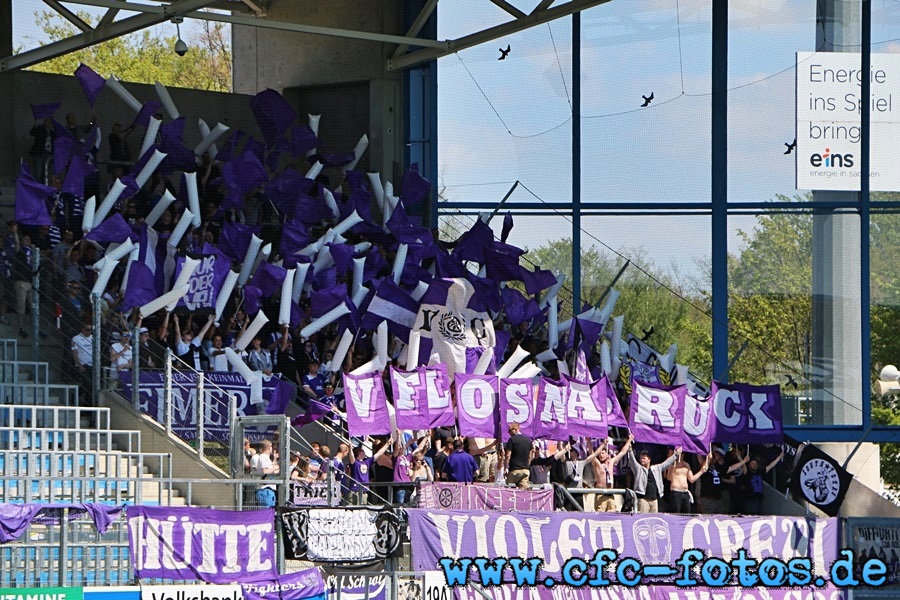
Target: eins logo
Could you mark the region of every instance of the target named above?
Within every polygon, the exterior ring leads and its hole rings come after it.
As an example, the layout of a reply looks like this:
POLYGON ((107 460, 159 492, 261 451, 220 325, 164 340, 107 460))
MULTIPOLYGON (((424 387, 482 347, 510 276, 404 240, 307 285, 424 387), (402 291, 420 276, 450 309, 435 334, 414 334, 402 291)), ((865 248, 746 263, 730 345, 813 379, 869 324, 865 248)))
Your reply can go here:
POLYGON ((824 154, 815 153, 810 156, 810 163, 812 167, 841 168, 849 168, 854 166, 854 158, 853 154, 847 153, 848 154, 831 153, 830 148, 825 148, 824 154))

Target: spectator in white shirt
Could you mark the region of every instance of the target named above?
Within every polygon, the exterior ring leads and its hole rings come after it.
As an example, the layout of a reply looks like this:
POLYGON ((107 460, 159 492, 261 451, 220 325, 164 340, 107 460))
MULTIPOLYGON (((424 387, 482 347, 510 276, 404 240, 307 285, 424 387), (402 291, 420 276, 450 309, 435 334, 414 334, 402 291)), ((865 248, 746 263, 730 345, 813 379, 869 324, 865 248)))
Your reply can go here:
POLYGON ((132 369, 132 358, 131 333, 125 330, 120 336, 120 340, 112 344, 110 350, 110 363, 117 371, 132 369))

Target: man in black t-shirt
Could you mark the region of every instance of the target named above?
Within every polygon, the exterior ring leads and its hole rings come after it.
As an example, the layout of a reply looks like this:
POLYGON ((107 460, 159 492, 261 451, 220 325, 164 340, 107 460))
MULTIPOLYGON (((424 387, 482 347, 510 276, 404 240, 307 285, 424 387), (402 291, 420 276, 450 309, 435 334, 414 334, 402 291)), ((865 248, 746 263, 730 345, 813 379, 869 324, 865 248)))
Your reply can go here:
POLYGON ((443 472, 447 457, 452 450, 452 440, 448 438, 448 441, 437 451, 432 460, 433 464, 433 469, 435 480, 444 480, 445 478, 443 472))
POLYGON ((530 465, 533 453, 533 444, 530 438, 520 433, 519 423, 511 423, 508 429, 510 437, 505 446, 505 454, 507 470, 506 482, 511 485, 515 485, 521 489, 530 489, 530 465))

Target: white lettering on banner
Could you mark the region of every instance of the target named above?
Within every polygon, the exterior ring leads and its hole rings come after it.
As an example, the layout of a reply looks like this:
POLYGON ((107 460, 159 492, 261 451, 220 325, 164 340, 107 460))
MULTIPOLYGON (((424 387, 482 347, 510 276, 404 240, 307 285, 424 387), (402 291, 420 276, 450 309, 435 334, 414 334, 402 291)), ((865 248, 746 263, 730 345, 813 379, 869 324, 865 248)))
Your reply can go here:
MULTIPOLYGON (((551 384, 548 382, 543 386, 544 394, 544 404, 540 414, 540 420, 544 423, 551 423, 555 421, 562 425, 566 424, 566 402, 563 389, 559 386, 551 384)), ((541 399, 539 394, 538 400, 541 399)))
MULTIPOLYGON (((640 551, 639 547, 626 547, 635 525, 645 517, 596 518, 591 517, 555 519, 518 515, 489 516, 484 514, 470 514, 430 512, 427 518, 432 522, 442 556, 457 558, 461 556, 522 556, 537 557, 544 560, 543 571, 557 574, 568 559, 574 556, 589 557, 595 548, 609 548, 619 553, 640 551)), ((725 560, 732 560, 740 549, 748 549, 757 560, 774 557, 784 560, 794 557, 806 557, 811 551, 815 572, 826 573, 825 554, 826 527, 835 525, 834 520, 815 520, 815 536, 810 538, 810 523, 805 518, 773 516, 757 520, 699 516, 688 519, 671 543, 672 556, 678 555, 683 549, 704 548, 725 560)), ((660 517, 649 517, 659 520, 670 536, 677 528, 660 517)), ((630 544, 639 544, 636 533, 630 544)))
POLYGON ((526 423, 531 420, 532 412, 532 407, 530 391, 531 385, 525 382, 510 383, 505 386, 504 400, 507 406, 506 415, 506 419, 507 423, 526 423))
POLYGON ((751 393, 750 398, 750 405, 749 410, 751 417, 750 428, 757 430, 770 430, 774 429, 774 422, 762 411, 762 407, 766 405, 769 396, 764 393, 751 393))
POLYGON ((715 412, 717 420, 722 424, 730 428, 736 427, 740 422, 741 416, 738 410, 741 403, 741 398, 740 394, 737 390, 719 389, 714 399, 715 405, 715 412))
POLYGON ((192 274, 188 282, 189 288, 188 292, 184 298, 185 306, 190 310, 194 310, 206 307, 212 307, 215 300, 214 291, 214 284, 216 255, 205 256, 192 274))
POLYGON ((650 389, 636 384, 635 388, 639 399, 637 411, 635 415, 635 421, 652 427, 658 424, 665 428, 674 428, 676 421, 675 417, 672 413, 672 409, 675 404, 675 400, 671 393, 661 390, 650 389))
POLYGON ((494 387, 487 381, 478 378, 466 381, 457 391, 458 401, 461 409, 474 419, 484 419, 492 415, 495 410, 495 394, 494 387))
POLYGON ((403 411, 410 411, 415 409, 417 404, 416 392, 419 381, 419 375, 418 371, 410 373, 402 373, 392 369, 392 380, 393 396, 396 410, 403 411))
POLYGON ((177 548, 181 556, 190 557, 194 556, 193 535, 198 533, 201 545, 200 552, 203 562, 193 567, 200 573, 217 574, 217 542, 224 541, 225 561, 220 573, 259 572, 271 571, 273 566, 270 560, 260 560, 260 554, 266 547, 263 534, 273 534, 272 523, 244 525, 233 525, 214 523, 193 523, 188 516, 182 516, 179 522, 173 515, 164 521, 136 516, 128 519, 134 547, 134 570, 150 570, 182 568, 186 565, 174 556, 177 548), (250 560, 246 566, 238 563, 238 546, 247 546, 250 560), (178 549, 172 541, 179 539, 182 547, 178 549), (146 535, 144 529, 145 523, 147 527, 146 535))
POLYGON ((348 379, 346 392, 356 411, 360 418, 365 419, 369 418, 371 411, 373 402, 375 381, 370 376, 362 379, 356 380, 348 379))
POLYGON ((567 416, 570 419, 575 419, 590 422, 602 422, 603 418, 601 408, 596 405, 594 399, 594 395, 589 384, 574 382, 568 383, 567 416))
POLYGON ((243 591, 239 585, 143 585, 140 588, 141 600, 243 600, 243 591))
POLYGON ((426 395, 429 407, 432 411, 437 410, 446 409, 450 407, 451 401, 447 378, 445 372, 432 369, 423 369, 424 374, 426 395))
POLYGON ((374 511, 362 510, 320 509, 310 511, 307 532, 307 556, 309 560, 337 561, 370 560, 377 558, 374 540, 377 533, 375 522, 377 515, 374 511))
POLYGON ((689 435, 698 436, 707 431, 711 412, 711 402, 698 399, 688 394, 685 399, 683 426, 684 431, 689 435))

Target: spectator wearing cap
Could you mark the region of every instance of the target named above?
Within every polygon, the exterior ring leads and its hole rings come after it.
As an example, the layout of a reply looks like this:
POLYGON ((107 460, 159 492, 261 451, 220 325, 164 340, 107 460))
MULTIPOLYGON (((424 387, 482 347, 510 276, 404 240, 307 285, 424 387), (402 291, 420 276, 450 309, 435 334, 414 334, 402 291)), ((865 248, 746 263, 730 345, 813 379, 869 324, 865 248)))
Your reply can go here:
POLYGON ((133 355, 131 343, 131 331, 124 331, 119 336, 119 340, 114 342, 111 346, 109 359, 112 367, 118 371, 131 369, 133 365, 133 355))
POLYGON ((140 369, 155 369, 160 367, 161 363, 157 364, 158 356, 158 352, 155 352, 150 342, 150 330, 146 327, 140 327, 136 344, 139 348, 138 360, 140 369))
POLYGON ((343 419, 345 414, 341 409, 340 404, 342 399, 335 395, 334 386, 331 382, 324 383, 324 395, 318 400, 323 404, 327 405, 330 409, 329 418, 330 424, 334 429, 343 430, 343 419))
POLYGON ((317 358, 310 358, 307 368, 307 373, 302 378, 302 384, 301 389, 307 398, 314 400, 322 398, 325 394, 324 386, 325 382, 322 376, 318 372, 320 366, 317 358))

